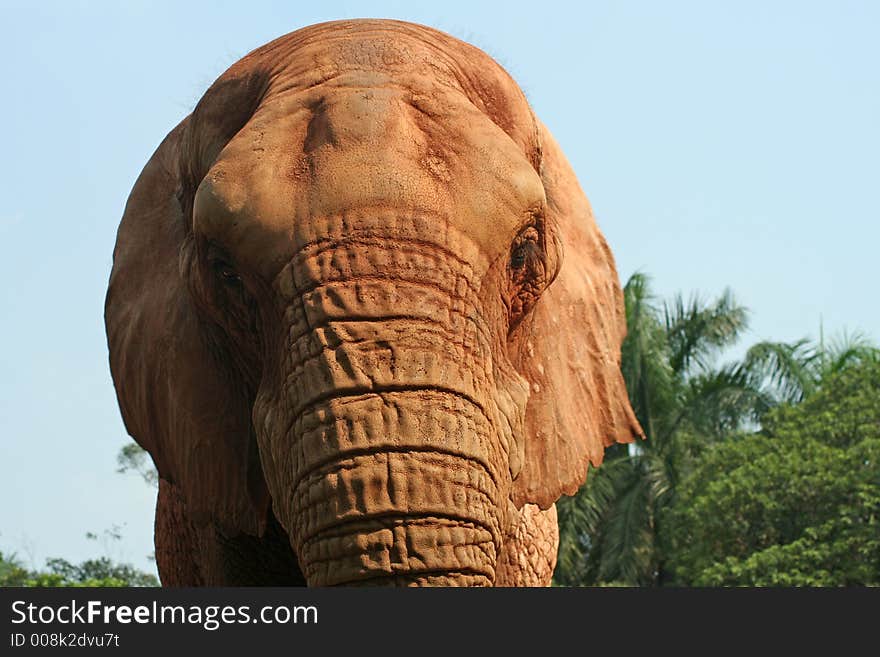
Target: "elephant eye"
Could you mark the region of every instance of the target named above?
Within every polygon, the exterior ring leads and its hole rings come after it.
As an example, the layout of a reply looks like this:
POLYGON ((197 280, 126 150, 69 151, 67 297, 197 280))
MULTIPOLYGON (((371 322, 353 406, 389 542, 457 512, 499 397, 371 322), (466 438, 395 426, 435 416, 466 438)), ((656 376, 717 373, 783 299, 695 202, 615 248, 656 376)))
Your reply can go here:
POLYGON ((241 279, 240 277, 230 264, 224 261, 215 261, 213 265, 214 272, 224 283, 231 286, 241 284, 241 279))
POLYGON ((534 305, 546 285, 545 258, 540 241, 540 234, 537 227, 533 225, 526 228, 518 235, 512 244, 509 259, 507 298, 507 304, 510 314, 510 330, 513 330, 534 305))
POLYGON ((521 244, 514 249, 511 255, 510 264, 513 269, 521 269, 525 265, 526 259, 526 253, 527 249, 525 244, 521 244))
POLYGON ((510 268, 516 272, 523 270, 529 263, 532 255, 538 255, 540 250, 539 241, 539 235, 537 231, 534 227, 530 227, 519 235, 514 243, 510 257, 510 268))

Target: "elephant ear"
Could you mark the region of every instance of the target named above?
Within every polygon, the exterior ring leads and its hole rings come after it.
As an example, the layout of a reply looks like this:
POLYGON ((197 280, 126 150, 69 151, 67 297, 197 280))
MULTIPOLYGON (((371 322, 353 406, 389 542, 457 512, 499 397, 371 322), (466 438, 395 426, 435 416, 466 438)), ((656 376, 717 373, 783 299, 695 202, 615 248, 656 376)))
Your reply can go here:
POLYGON ((227 533, 262 533, 269 499, 251 426, 250 405, 242 384, 217 355, 218 349, 193 303, 186 279, 191 242, 182 202, 180 151, 189 136, 188 117, 167 136, 143 170, 130 195, 118 233, 105 311, 111 370, 122 415, 128 432, 152 457, 161 478, 176 485, 183 495, 192 521, 199 523, 212 519, 227 533))
POLYGON ((643 433, 630 405, 620 367, 620 348, 626 332, 623 298, 613 257, 593 218, 591 208, 567 160, 544 125, 539 126, 542 155, 541 174, 548 202, 546 220, 548 235, 562 252, 560 272, 536 305, 531 316, 518 327, 511 337, 517 368, 531 386, 525 421, 526 432, 522 470, 514 481, 512 497, 518 507, 530 502, 546 509, 562 494, 573 495, 585 480, 589 463, 600 465, 606 447, 617 442, 630 442, 643 433))

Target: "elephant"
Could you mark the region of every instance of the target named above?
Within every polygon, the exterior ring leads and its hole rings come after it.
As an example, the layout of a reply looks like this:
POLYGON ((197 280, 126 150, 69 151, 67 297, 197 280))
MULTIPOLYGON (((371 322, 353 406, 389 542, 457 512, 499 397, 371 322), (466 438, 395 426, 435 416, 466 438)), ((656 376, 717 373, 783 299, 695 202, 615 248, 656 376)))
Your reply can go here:
POLYGON ((513 79, 483 51, 432 28, 398 21, 365 19, 315 24, 274 40, 237 61, 210 86, 193 110, 162 141, 133 186, 118 231, 105 306, 110 367, 126 431, 151 455, 160 478, 155 521, 156 561, 163 585, 548 586, 559 544, 555 500, 575 493, 608 446, 641 437, 620 370, 620 347, 626 331, 622 293, 613 258, 571 167, 513 79))

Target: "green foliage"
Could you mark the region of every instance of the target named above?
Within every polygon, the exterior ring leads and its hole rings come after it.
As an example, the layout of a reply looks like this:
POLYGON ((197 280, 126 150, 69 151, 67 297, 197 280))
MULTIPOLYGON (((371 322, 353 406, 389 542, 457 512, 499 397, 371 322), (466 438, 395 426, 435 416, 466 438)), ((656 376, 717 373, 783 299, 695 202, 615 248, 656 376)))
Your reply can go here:
MULTIPOLYGON (((159 585, 157 578, 151 574, 140 571, 129 564, 118 563, 106 556, 87 560, 77 564, 61 558, 49 558, 43 570, 27 570, 15 555, 4 555, 0 551, 0 586, 48 587, 154 587, 159 585)), ((101 541, 106 552, 110 543, 121 540, 122 536, 120 527, 115 525, 99 534, 87 531, 86 538, 91 541, 101 541)))
POLYGON ((154 575, 139 571, 129 564, 115 563, 105 556, 97 559, 90 559, 77 564, 73 564, 63 559, 49 559, 46 566, 51 572, 60 576, 66 581, 74 582, 111 581, 120 582, 119 586, 150 587, 159 585, 154 575))
POLYGON ((630 400, 648 439, 635 445, 609 447, 603 466, 590 470, 587 482, 574 497, 559 500, 560 545, 554 583, 565 586, 694 584, 705 585, 816 585, 877 583, 878 553, 877 499, 880 491, 877 444, 880 421, 880 351, 860 334, 831 341, 755 344, 741 362, 715 365, 720 353, 739 339, 746 327, 747 313, 727 291, 712 302, 678 296, 661 306, 652 295, 647 277, 636 273, 623 289, 629 333, 622 347, 622 367, 630 400))
POLYGON ((89 559, 77 565, 63 559, 48 559, 44 571, 28 571, 15 556, 0 554, 0 586, 5 587, 149 587, 158 586, 158 580, 151 574, 140 572, 130 565, 114 563, 109 558, 89 559))
POLYGON ((623 485, 632 471, 631 464, 624 457, 607 461, 599 470, 591 467, 588 476, 589 486, 584 486, 576 496, 561 498, 557 503, 557 509, 560 532, 560 540, 554 582, 562 586, 576 586, 596 583, 594 574, 599 568, 598 557, 601 551, 591 549, 596 538, 601 536, 608 509, 613 507, 623 485))
POLYGON ((30 574, 15 557, 15 555, 7 556, 0 552, 0 586, 6 587, 13 586, 25 586, 25 584, 30 578, 30 574))
MULTIPOLYGON (((77 564, 61 558, 49 558, 43 570, 28 570, 15 555, 5 555, 0 551, 0 587, 154 587, 160 584, 154 575, 140 571, 129 564, 118 563, 106 556, 87 560, 77 564)), ((158 475, 147 453, 136 443, 132 442, 125 445, 117 454, 118 472, 123 473, 132 471, 139 475, 147 484, 156 487, 158 483, 158 475)), ((101 541, 106 551, 109 543, 122 540, 121 527, 114 526, 98 535, 92 532, 86 532, 86 538, 93 541, 101 541)))
POLYGON ((880 360, 880 351, 862 334, 844 335, 827 345, 822 337, 817 344, 805 339, 791 343, 761 342, 750 348, 745 360, 746 367, 755 374, 768 380, 771 385, 774 396, 778 401, 796 403, 818 390, 823 380, 850 367, 880 360))
POLYGON ((860 358, 841 368, 828 369, 802 403, 784 405, 769 412, 762 425, 764 431, 712 446, 680 487, 676 501, 664 516, 664 548, 675 583, 684 585, 835 586, 880 583, 880 362, 872 358, 860 358))
POLYGON ((117 473, 136 472, 147 484, 154 487, 158 487, 158 473, 151 461, 147 452, 135 442, 129 442, 121 448, 117 455, 117 473))

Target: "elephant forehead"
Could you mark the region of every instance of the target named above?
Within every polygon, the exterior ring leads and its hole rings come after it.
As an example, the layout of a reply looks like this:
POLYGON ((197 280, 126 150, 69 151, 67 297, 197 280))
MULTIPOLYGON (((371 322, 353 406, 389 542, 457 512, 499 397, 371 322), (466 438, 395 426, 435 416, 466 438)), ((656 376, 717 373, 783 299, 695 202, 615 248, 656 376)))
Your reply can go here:
MULTIPOLYGON (((193 225, 202 233, 226 245, 241 260, 270 279, 304 246, 316 240, 345 237, 326 234, 329 218, 358 216, 374 230, 392 237, 410 234, 417 239, 430 239, 452 230, 471 244, 480 261, 473 264, 483 270, 507 249, 510 241, 530 214, 544 205, 544 189, 534 167, 511 137, 460 93, 449 89, 429 95, 381 77, 360 74, 341 77, 300 94, 271 97, 256 112, 249 123, 227 144, 196 191, 193 225)), ((362 230, 351 220, 342 223, 350 230, 362 230)))
POLYGON ((285 35, 252 52, 229 69, 221 78, 238 78, 259 69, 270 72, 269 94, 307 89, 347 74, 366 75, 379 74, 416 86, 420 80, 461 91, 519 143, 525 146, 536 137, 536 128, 523 93, 503 68, 483 51, 442 32, 426 26, 392 20, 361 19, 317 24, 285 35))

